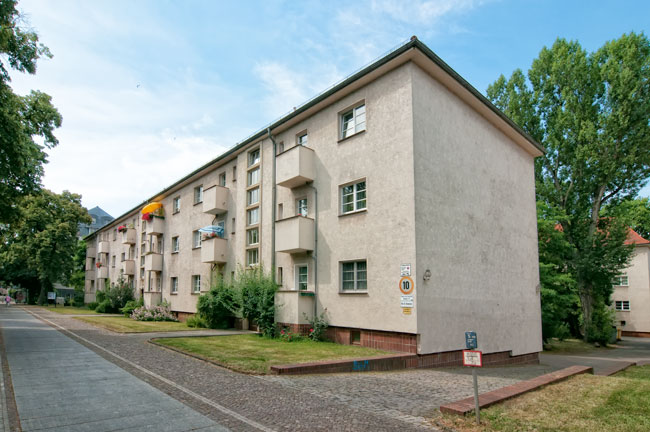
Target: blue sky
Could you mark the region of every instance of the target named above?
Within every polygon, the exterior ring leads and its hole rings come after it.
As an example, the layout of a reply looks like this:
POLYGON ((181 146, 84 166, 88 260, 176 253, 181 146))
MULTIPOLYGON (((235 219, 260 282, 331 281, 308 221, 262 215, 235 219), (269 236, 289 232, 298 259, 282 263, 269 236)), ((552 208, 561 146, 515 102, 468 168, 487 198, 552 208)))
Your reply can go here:
MULTIPOLYGON (((57 134, 61 144, 51 151, 44 179, 45 186, 57 192, 66 189, 83 194, 83 204, 90 208, 97 204, 116 217, 326 88, 415 34, 482 93, 501 74, 509 75, 516 67, 526 70, 543 46, 551 45, 557 37, 578 40, 589 52, 629 31, 650 33, 650 1, 535 1, 513 0, 327 1, 118 1, 22 0, 18 7, 55 56, 41 61, 36 77, 13 73, 13 86, 20 94, 36 88, 50 94, 65 120, 57 134)), ((641 195, 650 196, 650 186, 641 195)))

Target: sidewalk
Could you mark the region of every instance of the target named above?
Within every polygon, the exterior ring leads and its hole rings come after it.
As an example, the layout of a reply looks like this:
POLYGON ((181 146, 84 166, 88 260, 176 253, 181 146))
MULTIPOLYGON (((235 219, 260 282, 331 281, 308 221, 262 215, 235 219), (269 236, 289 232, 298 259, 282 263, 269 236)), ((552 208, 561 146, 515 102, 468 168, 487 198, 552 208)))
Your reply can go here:
POLYGON ((223 431, 227 429, 128 373, 19 308, 1 308, 0 321, 22 431, 45 429, 49 431, 99 431, 134 430, 179 431, 199 430, 204 431, 223 431))

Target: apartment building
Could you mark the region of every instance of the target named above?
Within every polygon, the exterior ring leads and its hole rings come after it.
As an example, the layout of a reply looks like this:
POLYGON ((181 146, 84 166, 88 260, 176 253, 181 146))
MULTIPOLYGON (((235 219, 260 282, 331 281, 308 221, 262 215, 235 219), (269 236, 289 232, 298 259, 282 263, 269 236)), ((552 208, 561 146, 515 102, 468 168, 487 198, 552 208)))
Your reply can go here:
POLYGON ((279 289, 276 298, 276 321, 303 331, 309 317, 327 310, 331 338, 341 342, 422 354, 454 352, 464 348, 464 331, 477 330, 480 350, 501 358, 535 360, 542 347, 533 161, 544 150, 415 37, 409 41, 145 201, 88 237, 86 300, 90 301, 106 281, 125 275, 148 306, 164 299, 181 318, 195 312, 198 295, 209 290, 212 275, 219 273, 228 278, 240 266, 275 267, 279 289), (207 226, 219 227, 219 234, 204 240, 198 230, 207 226), (155 202, 158 207, 149 221, 142 221, 142 208, 155 202))
POLYGON ((622 336, 650 337, 650 242, 642 237, 634 231, 630 229, 626 244, 634 245, 635 251, 629 266, 613 281, 614 289, 612 300, 616 315, 617 327, 622 330, 622 336))

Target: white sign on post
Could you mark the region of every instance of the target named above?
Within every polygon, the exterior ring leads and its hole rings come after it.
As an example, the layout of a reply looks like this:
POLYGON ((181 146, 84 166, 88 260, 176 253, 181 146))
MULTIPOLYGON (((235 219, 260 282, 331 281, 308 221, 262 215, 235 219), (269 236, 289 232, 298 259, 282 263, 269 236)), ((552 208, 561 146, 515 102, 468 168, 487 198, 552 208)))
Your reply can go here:
POLYGON ((400 275, 401 277, 406 276, 411 276, 411 265, 409 264, 401 264, 401 268, 400 275))
POLYGON ((414 296, 412 295, 401 295, 401 307, 404 308, 410 308, 414 307, 414 296))
POLYGON ((56 298, 56 292, 48 292, 47 295, 48 300, 55 300, 56 298))
POLYGON ((463 350, 463 366, 482 367, 482 352, 474 350, 463 350))

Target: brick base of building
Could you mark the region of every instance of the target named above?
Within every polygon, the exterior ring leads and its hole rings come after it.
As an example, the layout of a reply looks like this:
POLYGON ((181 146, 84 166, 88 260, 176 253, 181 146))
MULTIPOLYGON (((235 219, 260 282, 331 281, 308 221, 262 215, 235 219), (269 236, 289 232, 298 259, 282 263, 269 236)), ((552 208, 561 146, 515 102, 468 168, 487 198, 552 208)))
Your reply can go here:
POLYGON ((650 332, 646 332, 628 331, 623 331, 621 332, 622 336, 635 337, 650 338, 650 332))
POLYGON ((173 312, 176 316, 176 317, 180 322, 184 322, 190 317, 195 315, 194 313, 184 312, 173 312))
POLYGON ((365 347, 376 349, 416 354, 417 352, 417 335, 404 333, 372 330, 344 328, 340 327, 329 327, 326 332, 326 337, 330 340, 337 343, 347 345, 359 345, 365 347))

